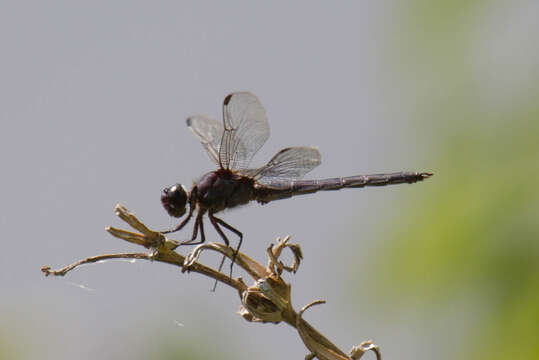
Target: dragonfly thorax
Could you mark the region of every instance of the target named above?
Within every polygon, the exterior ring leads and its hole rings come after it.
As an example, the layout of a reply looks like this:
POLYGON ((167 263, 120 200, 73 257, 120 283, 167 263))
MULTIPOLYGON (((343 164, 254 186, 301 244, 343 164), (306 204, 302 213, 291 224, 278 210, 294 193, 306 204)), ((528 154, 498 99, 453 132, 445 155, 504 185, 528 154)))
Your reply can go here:
POLYGON ((246 204, 253 199, 253 186, 254 182, 251 178, 244 177, 229 170, 219 169, 219 170, 207 173, 198 181, 195 187, 196 199, 197 203, 204 208, 214 212, 218 212, 228 208, 232 208, 237 206, 246 204))

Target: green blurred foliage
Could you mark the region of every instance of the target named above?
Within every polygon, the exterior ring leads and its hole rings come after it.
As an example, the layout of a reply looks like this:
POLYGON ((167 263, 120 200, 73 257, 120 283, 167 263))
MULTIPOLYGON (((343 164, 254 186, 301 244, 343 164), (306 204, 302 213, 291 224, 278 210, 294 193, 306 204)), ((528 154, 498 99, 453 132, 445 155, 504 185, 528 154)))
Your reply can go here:
POLYGON ((151 359, 174 360, 182 359, 197 360, 213 359, 224 358, 222 359, 234 358, 233 353, 222 353, 222 350, 228 348, 218 339, 212 337, 211 333, 206 332, 202 326, 201 328, 193 329, 192 333, 174 333, 158 331, 153 332, 153 339, 145 357, 151 359), (220 353, 215 352, 220 350, 220 353))
POLYGON ((0 359, 11 360, 21 359, 22 358, 21 353, 15 346, 4 339, 0 339, 0 359))
MULTIPOLYGON (((479 315, 471 321, 472 325, 453 348, 455 354, 440 354, 440 358, 480 359, 539 359, 539 86, 501 106, 483 99, 483 92, 499 90, 489 89, 473 74, 478 68, 474 56, 482 45, 477 31, 483 14, 487 14, 496 3, 480 1, 414 1, 402 8, 396 26, 400 30, 399 45, 405 55, 399 57, 402 67, 398 70, 408 72, 409 82, 421 95, 419 122, 437 142, 432 144, 431 162, 435 176, 422 186, 421 194, 414 193, 410 208, 402 211, 383 236, 390 240, 382 242, 387 245, 373 261, 378 294, 383 293, 387 300, 386 307, 401 305, 423 310, 426 317, 432 316, 433 307, 443 316, 444 309, 466 297, 479 315)), ((535 66, 529 77, 538 78, 539 63, 535 66)))
MULTIPOLYGON (((189 359, 192 360, 202 360, 214 358, 220 358, 216 354, 211 352, 210 348, 206 346, 202 346, 203 342, 199 339, 191 342, 182 341, 177 339, 169 339, 160 346, 149 353, 148 358, 167 360, 189 359)), ((222 358, 227 358, 226 356, 222 358)))
POLYGON ((33 349, 34 344, 32 339, 22 334, 19 328, 14 329, 7 326, 17 323, 11 317, 8 319, 2 319, 6 321, 0 328, 0 359, 10 360, 14 360, 26 358, 33 349))

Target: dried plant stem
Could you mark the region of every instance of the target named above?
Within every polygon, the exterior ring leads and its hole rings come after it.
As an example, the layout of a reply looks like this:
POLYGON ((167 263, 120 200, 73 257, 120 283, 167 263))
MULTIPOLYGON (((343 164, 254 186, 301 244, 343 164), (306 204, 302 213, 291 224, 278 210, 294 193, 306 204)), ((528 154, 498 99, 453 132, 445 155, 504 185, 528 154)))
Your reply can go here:
POLYGON ((41 271, 45 273, 46 276, 52 275, 57 276, 63 276, 70 271, 77 267, 81 265, 112 259, 145 259, 149 260, 149 255, 146 253, 121 253, 117 254, 107 254, 95 256, 80 260, 74 263, 57 270, 51 270, 49 266, 42 266, 41 271))
POLYGON ((40 269, 45 275, 62 276, 81 265, 112 259, 138 259, 163 262, 181 267, 182 272, 195 272, 216 280, 233 288, 238 292, 243 306, 238 313, 245 319, 254 322, 270 322, 275 323, 284 322, 297 329, 301 339, 310 352, 305 359, 338 360, 347 360, 358 359, 367 351, 373 351, 379 360, 381 356, 379 348, 370 341, 366 341, 354 347, 348 355, 342 351, 302 318, 303 314, 310 306, 326 303, 320 299, 302 308, 298 313, 291 306, 291 286, 280 277, 283 271, 296 272, 303 257, 300 246, 296 244, 289 244, 289 236, 282 240, 278 239, 275 248, 272 243, 267 249, 268 263, 267 268, 240 251, 236 255, 233 249, 221 243, 208 243, 197 246, 187 257, 175 251, 180 242, 166 238, 162 233, 150 230, 122 205, 116 205, 115 212, 118 216, 132 227, 141 233, 137 233, 112 227, 105 229, 113 236, 149 249, 147 253, 128 253, 104 254, 83 259, 57 270, 53 270, 48 266, 44 266, 40 269), (235 258, 236 264, 247 272, 255 282, 252 286, 246 285, 241 278, 236 279, 198 262, 201 253, 207 250, 216 251, 231 259, 235 258), (278 259, 285 248, 291 249, 295 261, 290 267, 278 259))

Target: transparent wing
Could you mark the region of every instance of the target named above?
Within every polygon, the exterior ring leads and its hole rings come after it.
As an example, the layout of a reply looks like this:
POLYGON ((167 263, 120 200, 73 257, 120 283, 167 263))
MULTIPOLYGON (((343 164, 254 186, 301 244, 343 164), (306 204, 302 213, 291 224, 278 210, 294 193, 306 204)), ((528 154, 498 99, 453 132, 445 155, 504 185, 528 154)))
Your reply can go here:
POLYGON ((321 163, 321 157, 319 151, 313 147, 293 147, 286 148, 277 153, 266 165, 258 169, 248 169, 239 172, 243 175, 252 177, 261 184, 271 186, 272 183, 277 183, 285 181, 290 181, 302 178, 306 174, 321 163))
POLYGON ((270 131, 265 109, 254 94, 247 92, 237 92, 229 95, 225 98, 223 106, 223 123, 224 129, 219 150, 219 160, 222 167, 228 169, 241 170, 246 168, 255 154, 268 139, 270 131))
POLYGON ((222 137, 224 130, 223 125, 217 121, 204 115, 189 116, 186 121, 187 125, 204 147, 208 155, 213 162, 218 165, 220 164, 219 159, 219 153, 222 137))

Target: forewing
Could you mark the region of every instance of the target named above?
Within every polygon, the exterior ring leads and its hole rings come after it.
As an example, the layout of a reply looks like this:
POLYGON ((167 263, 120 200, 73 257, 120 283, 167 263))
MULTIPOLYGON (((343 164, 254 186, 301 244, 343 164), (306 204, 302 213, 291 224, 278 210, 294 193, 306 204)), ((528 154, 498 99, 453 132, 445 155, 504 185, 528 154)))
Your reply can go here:
POLYGON ((221 140, 219 156, 221 165, 225 168, 237 170, 245 169, 248 165, 255 154, 268 139, 270 132, 269 126, 265 110, 258 98, 253 94, 249 92, 237 92, 229 95, 225 98, 223 106, 223 118, 224 132, 221 140))
POLYGON ((306 174, 321 163, 321 157, 319 151, 313 147, 293 147, 286 148, 277 153, 266 165, 261 168, 255 170, 251 169, 240 172, 244 175, 252 177, 260 183, 267 185, 285 181, 290 181, 302 178, 306 174))
POLYGON ((192 131, 203 146, 211 160, 219 166, 219 152, 221 144, 221 140, 224 130, 223 125, 217 121, 204 115, 195 115, 187 118, 186 122, 188 127, 192 131))

